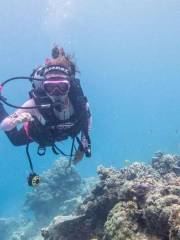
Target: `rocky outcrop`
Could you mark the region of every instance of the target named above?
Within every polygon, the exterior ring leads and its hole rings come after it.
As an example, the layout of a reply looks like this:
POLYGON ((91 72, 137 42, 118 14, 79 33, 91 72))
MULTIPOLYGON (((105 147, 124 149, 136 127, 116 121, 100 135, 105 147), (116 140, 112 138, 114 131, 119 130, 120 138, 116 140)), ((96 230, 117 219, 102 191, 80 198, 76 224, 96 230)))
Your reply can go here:
POLYGON ((48 230, 46 229, 42 229, 42 236, 46 239, 51 239, 53 235, 53 238, 54 240, 65 239, 87 239, 90 237, 91 233, 87 227, 85 226, 84 225, 84 220, 85 220, 84 216, 74 216, 68 215, 70 216, 59 216, 55 218, 54 218, 53 222, 49 225, 48 230), (59 236, 59 232, 61 232, 61 236, 59 236))

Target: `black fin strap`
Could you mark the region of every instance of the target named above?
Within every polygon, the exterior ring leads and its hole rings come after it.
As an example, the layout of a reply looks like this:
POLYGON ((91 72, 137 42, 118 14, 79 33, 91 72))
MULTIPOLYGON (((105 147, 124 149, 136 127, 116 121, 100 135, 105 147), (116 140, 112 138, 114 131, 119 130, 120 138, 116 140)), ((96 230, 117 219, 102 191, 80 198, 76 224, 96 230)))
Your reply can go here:
POLYGON ((46 148, 42 146, 38 146, 37 154, 40 156, 41 156, 45 155, 46 151, 46 148))
POLYGON ((29 149, 29 141, 26 146, 26 152, 30 166, 30 168, 32 172, 33 173, 34 173, 32 161, 30 156, 29 149))

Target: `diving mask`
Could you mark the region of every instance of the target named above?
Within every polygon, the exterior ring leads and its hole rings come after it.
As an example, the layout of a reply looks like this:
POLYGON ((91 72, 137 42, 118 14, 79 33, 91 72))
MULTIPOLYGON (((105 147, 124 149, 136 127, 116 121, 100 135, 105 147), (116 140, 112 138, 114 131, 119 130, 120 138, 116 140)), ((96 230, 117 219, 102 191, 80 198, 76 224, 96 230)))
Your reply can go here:
POLYGON ((64 79, 65 80, 61 79, 56 80, 54 79, 47 79, 49 80, 45 80, 43 84, 44 86, 45 91, 51 96, 54 96, 65 95, 69 92, 70 86, 70 84, 68 80, 64 79))

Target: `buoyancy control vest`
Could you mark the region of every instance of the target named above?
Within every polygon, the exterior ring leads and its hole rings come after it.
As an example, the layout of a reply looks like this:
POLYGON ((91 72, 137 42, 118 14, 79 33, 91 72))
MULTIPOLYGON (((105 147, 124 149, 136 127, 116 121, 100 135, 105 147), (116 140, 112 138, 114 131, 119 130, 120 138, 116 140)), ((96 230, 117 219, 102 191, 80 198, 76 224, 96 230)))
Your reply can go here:
MULTIPOLYGON (((44 94, 38 95, 35 94, 35 91, 30 91, 30 95, 34 100, 36 105, 48 104, 51 106, 47 108, 44 108, 38 107, 38 110, 45 120, 45 124, 43 125, 36 117, 35 120, 30 123, 29 128, 29 133, 33 140, 44 146, 52 145, 53 142, 64 140, 68 138, 69 137, 74 137, 80 132, 83 125, 83 118, 75 111, 74 110, 74 114, 70 116, 70 118, 66 120, 62 120, 58 119, 54 111, 55 106, 52 107, 51 104, 52 104, 51 99, 44 94)), ((59 107, 58 104, 57 107, 59 107)))

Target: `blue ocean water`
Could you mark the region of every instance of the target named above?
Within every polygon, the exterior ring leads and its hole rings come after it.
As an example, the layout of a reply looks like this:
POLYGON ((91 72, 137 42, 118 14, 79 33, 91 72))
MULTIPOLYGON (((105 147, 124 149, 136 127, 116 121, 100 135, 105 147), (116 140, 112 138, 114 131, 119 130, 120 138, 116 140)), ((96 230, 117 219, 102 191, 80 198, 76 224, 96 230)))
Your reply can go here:
MULTIPOLYGON (((24 1, 13 0, 0 2, 0 67, 1 81, 10 77, 22 75, 28 76, 35 67, 43 63, 46 57, 50 56, 50 51, 54 43, 61 44, 69 53, 74 53, 80 70, 80 77, 82 86, 89 100, 93 117, 92 138, 92 147, 93 155, 91 159, 86 159, 76 167, 82 176, 91 176, 96 174, 96 167, 100 164, 107 166, 124 166, 126 160, 131 162, 136 160, 150 162, 153 153, 158 150, 179 154, 180 150, 180 109, 179 105, 180 73, 179 65, 180 47, 180 4, 179 0, 165 1, 145 0, 141 1, 127 0, 102 1, 88 0, 36 0, 24 1)), ((0 137, 0 216, 12 216, 20 210, 25 194, 29 189, 25 180, 29 170, 24 147, 15 147, 11 145, 2 131, 0 137)), ((4 93, 12 103, 22 104, 28 97, 29 84, 25 82, 19 82, 8 85, 4 93)), ((47 156, 42 158, 36 155, 36 145, 32 145, 32 154, 35 167, 39 173, 49 168, 56 158, 49 150, 47 156)), ((15 109, 7 108, 9 114, 15 109)), ((64 148, 67 143, 63 143, 64 148)))

